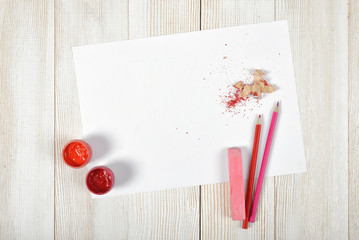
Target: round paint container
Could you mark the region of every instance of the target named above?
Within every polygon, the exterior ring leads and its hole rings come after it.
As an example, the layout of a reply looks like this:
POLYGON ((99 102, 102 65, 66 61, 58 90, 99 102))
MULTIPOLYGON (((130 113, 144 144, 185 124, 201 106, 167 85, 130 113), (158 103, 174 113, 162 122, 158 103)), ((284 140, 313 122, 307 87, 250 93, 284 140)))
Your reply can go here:
POLYGON ((92 150, 89 144, 82 140, 73 140, 69 142, 68 142, 63 149, 62 155, 63 157, 64 162, 69 166, 73 168, 80 168, 86 166, 87 164, 90 160, 92 156, 92 150))
POLYGON ((100 195, 108 193, 112 188, 115 182, 115 178, 113 173, 112 170, 104 166, 100 166, 98 167, 92 168, 88 173, 86 177, 86 184, 89 191, 95 194, 100 195))

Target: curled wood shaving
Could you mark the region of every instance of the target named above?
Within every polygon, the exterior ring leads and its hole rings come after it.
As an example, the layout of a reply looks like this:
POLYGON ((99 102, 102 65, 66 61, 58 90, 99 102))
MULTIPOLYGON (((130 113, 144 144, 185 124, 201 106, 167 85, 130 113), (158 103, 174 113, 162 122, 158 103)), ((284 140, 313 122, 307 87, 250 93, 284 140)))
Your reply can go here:
POLYGON ((243 98, 248 97, 251 93, 259 99, 262 97, 262 93, 270 93, 275 91, 275 88, 271 85, 268 84, 266 80, 264 80, 262 76, 265 75, 263 71, 259 70, 255 70, 253 73, 254 79, 254 84, 245 84, 241 81, 238 82, 233 86, 239 89, 239 94, 238 92, 239 97, 243 98))

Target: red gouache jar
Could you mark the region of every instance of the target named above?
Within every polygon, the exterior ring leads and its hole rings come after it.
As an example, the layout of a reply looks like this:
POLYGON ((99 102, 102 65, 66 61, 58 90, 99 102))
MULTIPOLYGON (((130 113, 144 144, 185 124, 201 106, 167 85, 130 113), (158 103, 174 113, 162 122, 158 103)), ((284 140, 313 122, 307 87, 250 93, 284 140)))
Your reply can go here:
POLYGON ((110 191, 112 188, 114 184, 115 180, 114 174, 113 174, 112 170, 104 166, 100 166, 98 167, 92 168, 88 173, 86 177, 86 184, 89 191, 93 193, 98 195, 102 195, 110 191))
POLYGON ((90 160, 92 156, 92 150, 89 144, 82 140, 76 140, 78 139, 70 141, 66 144, 64 148, 62 153, 64 162, 69 166, 73 168, 80 168, 86 166, 87 164, 90 160))

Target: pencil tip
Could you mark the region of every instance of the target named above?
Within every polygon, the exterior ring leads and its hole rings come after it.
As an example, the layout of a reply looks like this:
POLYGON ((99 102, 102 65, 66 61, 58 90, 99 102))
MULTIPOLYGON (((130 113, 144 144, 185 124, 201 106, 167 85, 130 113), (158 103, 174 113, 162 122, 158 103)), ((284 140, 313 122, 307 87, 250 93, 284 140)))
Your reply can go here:
POLYGON ((259 118, 261 118, 261 115, 259 115, 259 118))
POLYGON ((277 106, 279 106, 279 100, 277 103, 277 106))

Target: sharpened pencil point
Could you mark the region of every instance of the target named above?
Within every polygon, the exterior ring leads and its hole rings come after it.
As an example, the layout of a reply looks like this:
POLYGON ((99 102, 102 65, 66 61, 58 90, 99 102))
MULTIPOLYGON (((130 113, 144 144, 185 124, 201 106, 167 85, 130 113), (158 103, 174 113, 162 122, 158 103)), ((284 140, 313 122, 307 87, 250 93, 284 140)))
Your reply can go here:
POLYGON ((278 112, 279 110, 279 101, 278 101, 276 106, 274 110, 274 112, 278 112))

